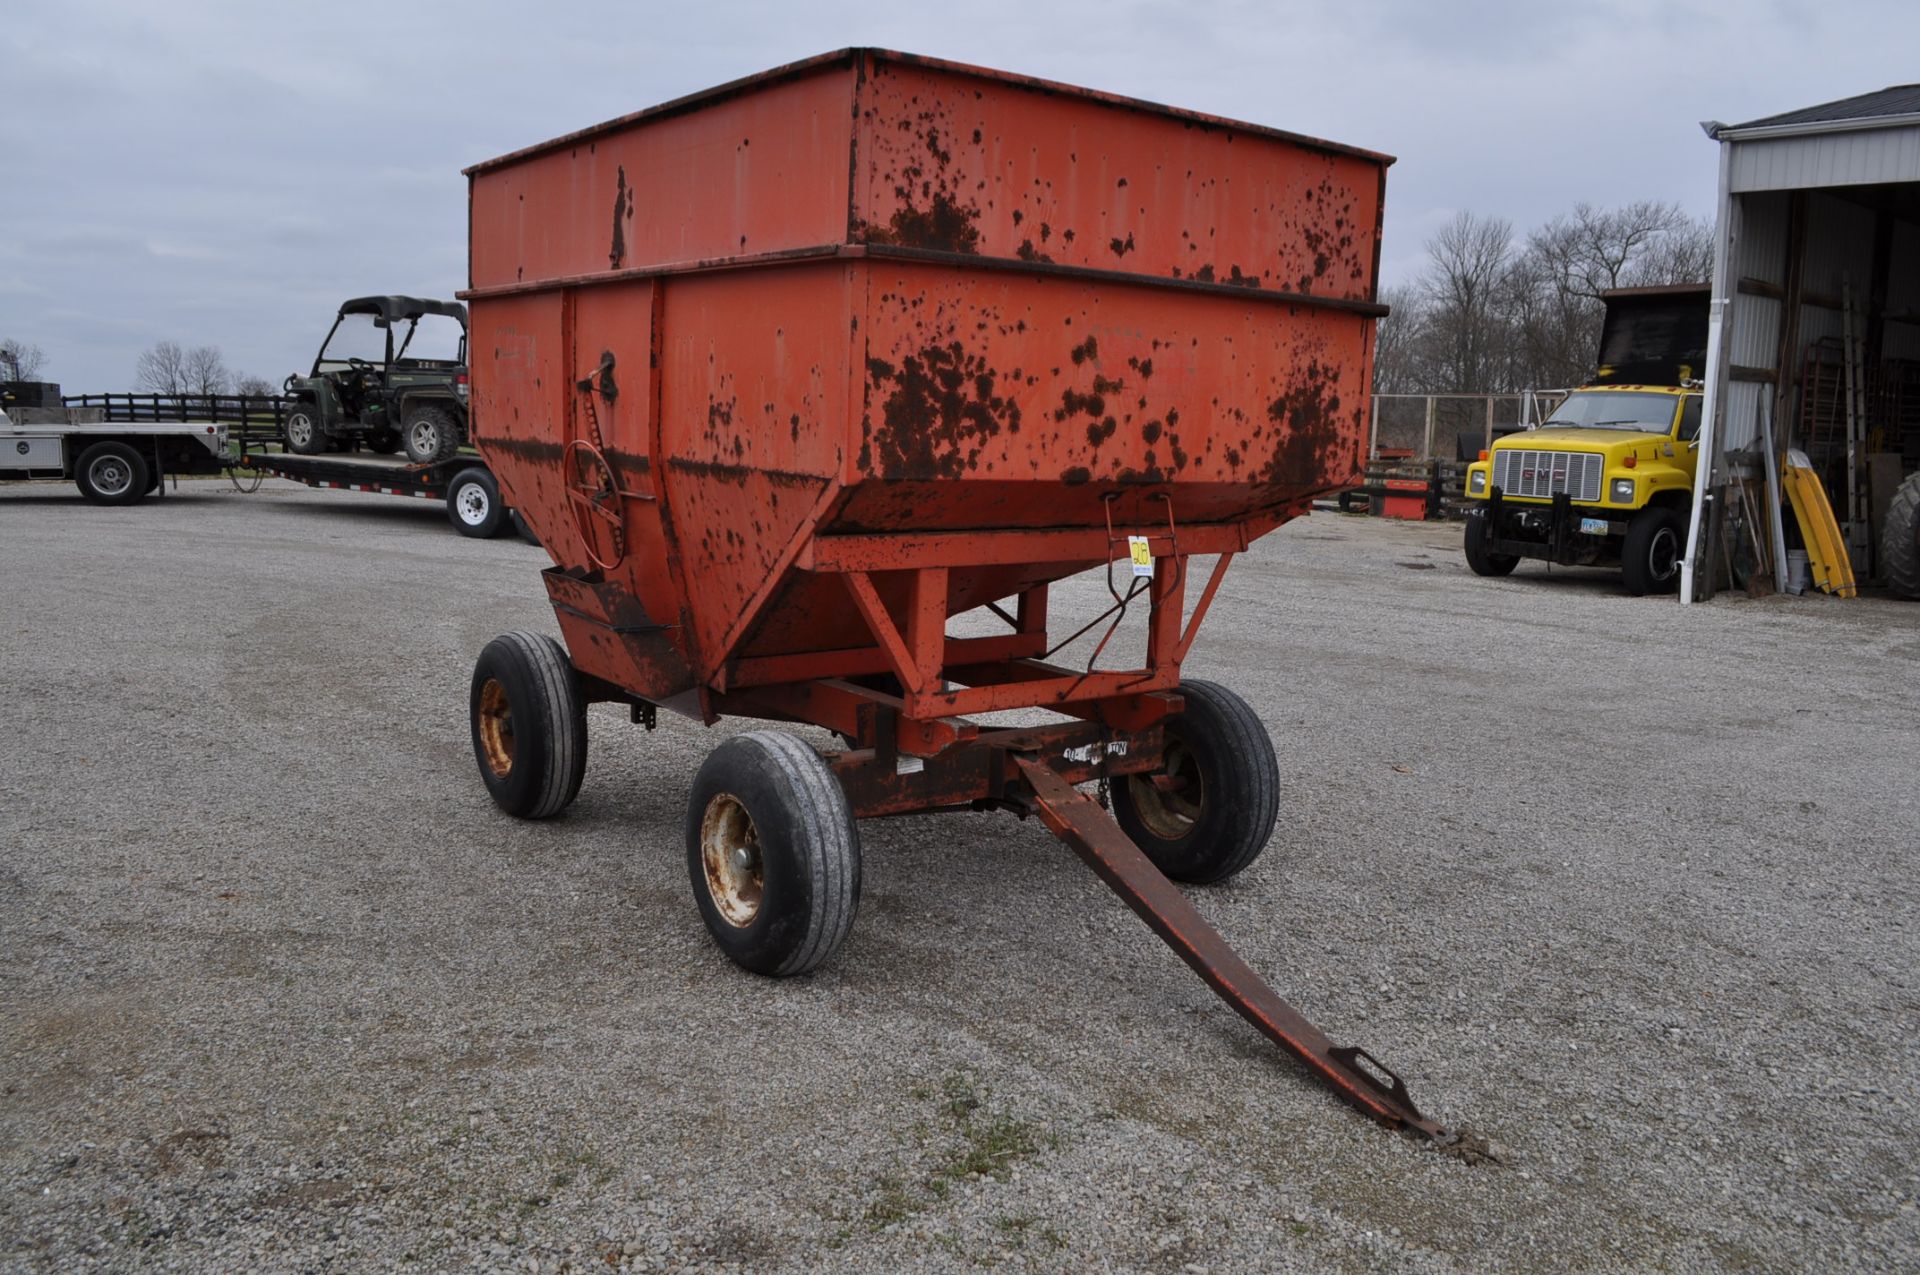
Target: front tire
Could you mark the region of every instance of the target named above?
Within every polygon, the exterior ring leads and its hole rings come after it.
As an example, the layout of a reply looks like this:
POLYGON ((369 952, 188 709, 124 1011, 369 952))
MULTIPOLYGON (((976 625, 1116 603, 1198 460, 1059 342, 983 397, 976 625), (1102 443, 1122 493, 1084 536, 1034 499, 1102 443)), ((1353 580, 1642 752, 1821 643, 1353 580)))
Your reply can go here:
POLYGON ((1159 869, 1172 880, 1200 884, 1221 882, 1246 869, 1264 850, 1275 828, 1278 811, 1278 764, 1269 734, 1250 706, 1235 693, 1215 683, 1194 679, 1181 683, 1184 708, 1164 721, 1165 761, 1159 771, 1125 776, 1111 786, 1113 816, 1122 829, 1159 869))
POLYGON ((696 902, 711 936, 727 957, 748 971, 781 978, 814 970, 835 951, 850 930, 857 907, 861 874, 858 836, 844 792, 824 758, 796 737, 783 732, 757 731, 732 737, 713 751, 699 770, 690 795, 685 828, 688 867, 696 902))
POLYGON ((409 460, 416 464, 436 463, 453 456, 460 444, 459 430, 451 414, 442 407, 430 403, 413 407, 407 414, 402 429, 403 444, 409 460))
POLYGON ((1659 507, 1649 507, 1636 514, 1630 522, 1622 547, 1623 582, 1627 592, 1635 597, 1672 591, 1678 584, 1681 557, 1684 551, 1684 522, 1675 510, 1659 507))
POLYGON ((288 451, 302 455, 320 454, 328 450, 329 440, 320 426, 317 408, 310 404, 299 404, 289 410, 283 424, 283 441, 288 451))
POLYGON ((547 818, 559 813, 576 798, 583 779, 587 752, 585 708, 574 671, 563 648, 551 637, 518 631, 497 636, 484 648, 475 666, 470 689, 470 729, 481 777, 491 796, 507 814, 529 819, 547 818))
POLYGON ((1467 515, 1463 541, 1465 558, 1471 570, 1477 575, 1484 577, 1503 577, 1512 573, 1520 561, 1519 556, 1495 553, 1486 546, 1491 534, 1484 511, 1474 510, 1467 515))
POLYGON ((127 505, 142 499, 149 490, 150 467, 134 448, 124 443, 108 441, 89 446, 81 455, 75 469, 76 485, 84 498, 93 503, 111 506, 127 505))
POLYGON ((500 534, 508 524, 507 514, 495 480, 489 471, 478 467, 471 467, 461 471, 449 485, 446 498, 449 519, 461 535, 476 538, 491 538, 500 534))

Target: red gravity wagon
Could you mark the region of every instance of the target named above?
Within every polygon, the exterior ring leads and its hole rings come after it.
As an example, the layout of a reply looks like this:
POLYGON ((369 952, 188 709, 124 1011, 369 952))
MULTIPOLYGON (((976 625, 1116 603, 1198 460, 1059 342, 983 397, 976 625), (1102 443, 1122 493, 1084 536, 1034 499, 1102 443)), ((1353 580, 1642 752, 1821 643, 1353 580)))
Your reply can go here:
POLYGON ((731 736, 711 753, 694 780, 684 831, 692 888, 708 929, 729 958, 764 975, 798 975, 828 959, 852 925, 861 880, 857 818, 990 807, 1038 815, 1234 1007, 1362 1110, 1386 1123, 1437 1138, 1395 1075, 1359 1048, 1338 1048, 1238 959, 1172 884, 1219 882, 1248 867, 1272 836, 1279 802, 1276 756, 1261 720, 1227 687, 1181 677, 1181 665, 1235 555, 1323 495, 1354 485, 1365 438, 1386 157, 1274 130, 923 57, 859 48, 782 67, 511 154, 469 169, 472 408, 476 444, 555 562, 543 575, 565 641, 511 632, 484 648, 471 681, 472 732, 482 780, 505 811, 529 819, 558 814, 582 784, 588 702, 621 702, 650 727, 661 707, 710 724, 727 716, 825 727, 846 745, 828 753, 777 727, 731 736), (1050 613, 1053 582, 1105 569, 1104 612, 1050 613), (1144 627, 1145 664, 1108 668, 1108 639, 1130 614, 1144 627), (950 618, 988 608, 1003 632, 950 637, 950 618), (1050 725, 997 726, 973 719, 1014 709, 1049 709, 1050 725), (1076 638, 1093 659, 1054 660, 1076 638))

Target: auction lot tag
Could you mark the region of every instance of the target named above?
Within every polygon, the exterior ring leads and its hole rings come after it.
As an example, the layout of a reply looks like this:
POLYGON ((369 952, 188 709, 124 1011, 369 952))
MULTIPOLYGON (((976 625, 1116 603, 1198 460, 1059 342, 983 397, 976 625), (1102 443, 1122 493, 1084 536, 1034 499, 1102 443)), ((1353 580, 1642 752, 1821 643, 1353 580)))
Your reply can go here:
POLYGON ((1154 571, 1154 566, 1148 538, 1143 536, 1128 536, 1133 578, 1152 578, 1154 571))

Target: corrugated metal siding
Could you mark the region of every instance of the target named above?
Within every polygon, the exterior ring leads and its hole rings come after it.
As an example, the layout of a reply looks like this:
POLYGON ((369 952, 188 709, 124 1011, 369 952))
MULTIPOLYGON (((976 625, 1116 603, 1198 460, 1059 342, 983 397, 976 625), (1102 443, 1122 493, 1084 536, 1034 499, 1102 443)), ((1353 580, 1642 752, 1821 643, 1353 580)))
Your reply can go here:
MULTIPOLYGON (((1739 229, 1728 261, 1735 279, 1755 279, 1784 287, 1789 197, 1783 193, 1760 193, 1737 197, 1739 229)), ((1774 299, 1733 291, 1728 308, 1725 337, 1730 365, 1771 369, 1777 354, 1782 304, 1774 299)), ((1731 381, 1725 385, 1719 439, 1721 450, 1739 450, 1750 446, 1758 435, 1760 402, 1771 387, 1759 383, 1731 381)))
POLYGON ((1796 137, 1731 142, 1730 178, 1732 190, 1737 193, 1876 183, 1920 181, 1920 126, 1871 129, 1796 137))
MULTIPOLYGON (((1865 312, 1872 271, 1876 215, 1866 207, 1815 192, 1808 196, 1808 220, 1803 271, 1803 293, 1839 299, 1851 283, 1856 313, 1865 312)), ((1801 349, 1823 337, 1841 338, 1844 318, 1839 311, 1822 306, 1802 304, 1799 317, 1799 342, 1801 349)))

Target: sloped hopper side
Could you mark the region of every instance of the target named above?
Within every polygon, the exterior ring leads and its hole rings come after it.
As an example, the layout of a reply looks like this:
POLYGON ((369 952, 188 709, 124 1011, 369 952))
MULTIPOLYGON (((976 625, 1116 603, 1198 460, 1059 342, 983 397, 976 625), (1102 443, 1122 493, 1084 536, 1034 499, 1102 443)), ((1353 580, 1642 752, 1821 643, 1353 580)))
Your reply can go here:
POLYGON ((559 566, 549 579, 576 664, 652 701, 741 680, 741 663, 873 647, 875 633, 842 567, 853 562, 901 632, 936 622, 940 599, 915 595, 914 571, 936 563, 947 616, 1124 555, 1128 533, 1163 535, 1155 554, 1230 550, 1303 510, 1314 495, 1349 485, 1363 460, 1384 158, 1237 124, 899 55, 854 50, 785 69, 473 170, 473 381, 477 442, 559 566))

